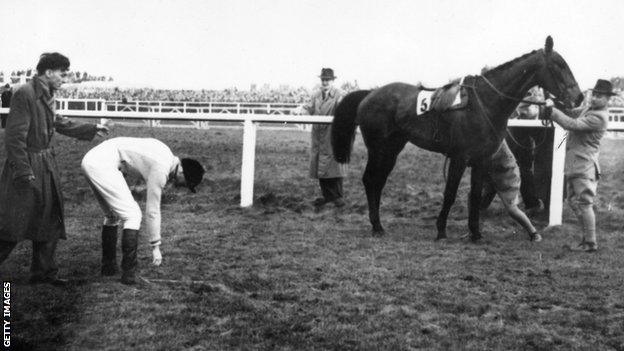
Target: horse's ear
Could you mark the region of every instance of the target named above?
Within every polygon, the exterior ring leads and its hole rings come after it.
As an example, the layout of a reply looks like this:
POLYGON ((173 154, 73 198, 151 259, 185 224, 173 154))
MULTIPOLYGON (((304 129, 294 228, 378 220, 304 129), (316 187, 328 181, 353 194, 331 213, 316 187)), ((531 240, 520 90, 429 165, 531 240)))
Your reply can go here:
POLYGON ((553 50, 554 43, 552 38, 550 35, 546 38, 545 47, 545 52, 547 53, 551 53, 553 50))

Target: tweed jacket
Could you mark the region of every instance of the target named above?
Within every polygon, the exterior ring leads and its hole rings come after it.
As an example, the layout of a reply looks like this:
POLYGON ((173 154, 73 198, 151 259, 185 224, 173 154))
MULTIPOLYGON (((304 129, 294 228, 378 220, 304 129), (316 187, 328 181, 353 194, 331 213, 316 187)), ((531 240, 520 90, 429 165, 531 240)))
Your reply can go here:
POLYGON ((596 180, 600 177, 599 154, 600 142, 606 131, 608 122, 608 112, 606 109, 598 110, 594 110, 586 107, 572 110, 569 116, 554 107, 551 118, 565 129, 569 131, 567 139, 565 165, 565 175, 570 178, 584 178, 596 180))

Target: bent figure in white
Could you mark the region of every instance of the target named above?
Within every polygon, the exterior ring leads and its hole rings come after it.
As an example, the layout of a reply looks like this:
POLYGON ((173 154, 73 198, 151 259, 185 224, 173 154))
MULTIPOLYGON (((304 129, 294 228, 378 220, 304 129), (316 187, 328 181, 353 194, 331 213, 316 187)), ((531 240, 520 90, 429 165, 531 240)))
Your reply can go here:
POLYGON ((162 255, 160 250, 161 238, 161 216, 160 209, 162 192, 167 184, 172 183, 177 186, 186 186, 193 192, 202 179, 205 171, 198 161, 186 158, 180 161, 162 141, 151 138, 116 137, 105 141, 92 149, 84 156, 81 166, 96 197, 105 214, 102 230, 102 275, 109 276, 118 272, 116 258, 117 228, 120 223, 123 229, 122 238, 122 259, 121 263, 122 273, 121 281, 125 284, 134 284, 136 280, 138 233, 140 227, 142 214, 138 204, 134 199, 124 177, 127 174, 142 178, 146 185, 146 225, 153 256, 153 265, 161 265, 162 255))

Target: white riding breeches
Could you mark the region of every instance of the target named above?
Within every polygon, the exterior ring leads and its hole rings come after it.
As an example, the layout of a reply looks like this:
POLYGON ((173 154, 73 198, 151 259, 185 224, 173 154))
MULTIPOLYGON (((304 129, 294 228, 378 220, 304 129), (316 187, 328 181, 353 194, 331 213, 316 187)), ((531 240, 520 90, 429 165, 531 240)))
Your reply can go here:
POLYGON ((118 225, 120 221, 124 229, 140 230, 140 227, 142 214, 139 206, 134 199, 122 173, 118 168, 120 161, 117 153, 103 152, 97 151, 106 151, 95 148, 88 152, 85 156, 82 161, 81 167, 88 180, 97 200, 105 214, 104 225, 118 225))

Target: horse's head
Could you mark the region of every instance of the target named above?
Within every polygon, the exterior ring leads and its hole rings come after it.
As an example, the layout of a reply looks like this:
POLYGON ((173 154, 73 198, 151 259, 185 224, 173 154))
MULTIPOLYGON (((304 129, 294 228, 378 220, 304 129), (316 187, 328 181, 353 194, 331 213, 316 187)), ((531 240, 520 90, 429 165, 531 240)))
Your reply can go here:
POLYGON ((550 93, 555 96, 555 100, 564 107, 569 108, 579 106, 583 100, 583 95, 573 74, 563 57, 553 50, 553 39, 549 35, 546 40, 545 47, 542 51, 543 55, 536 77, 538 85, 550 93))

